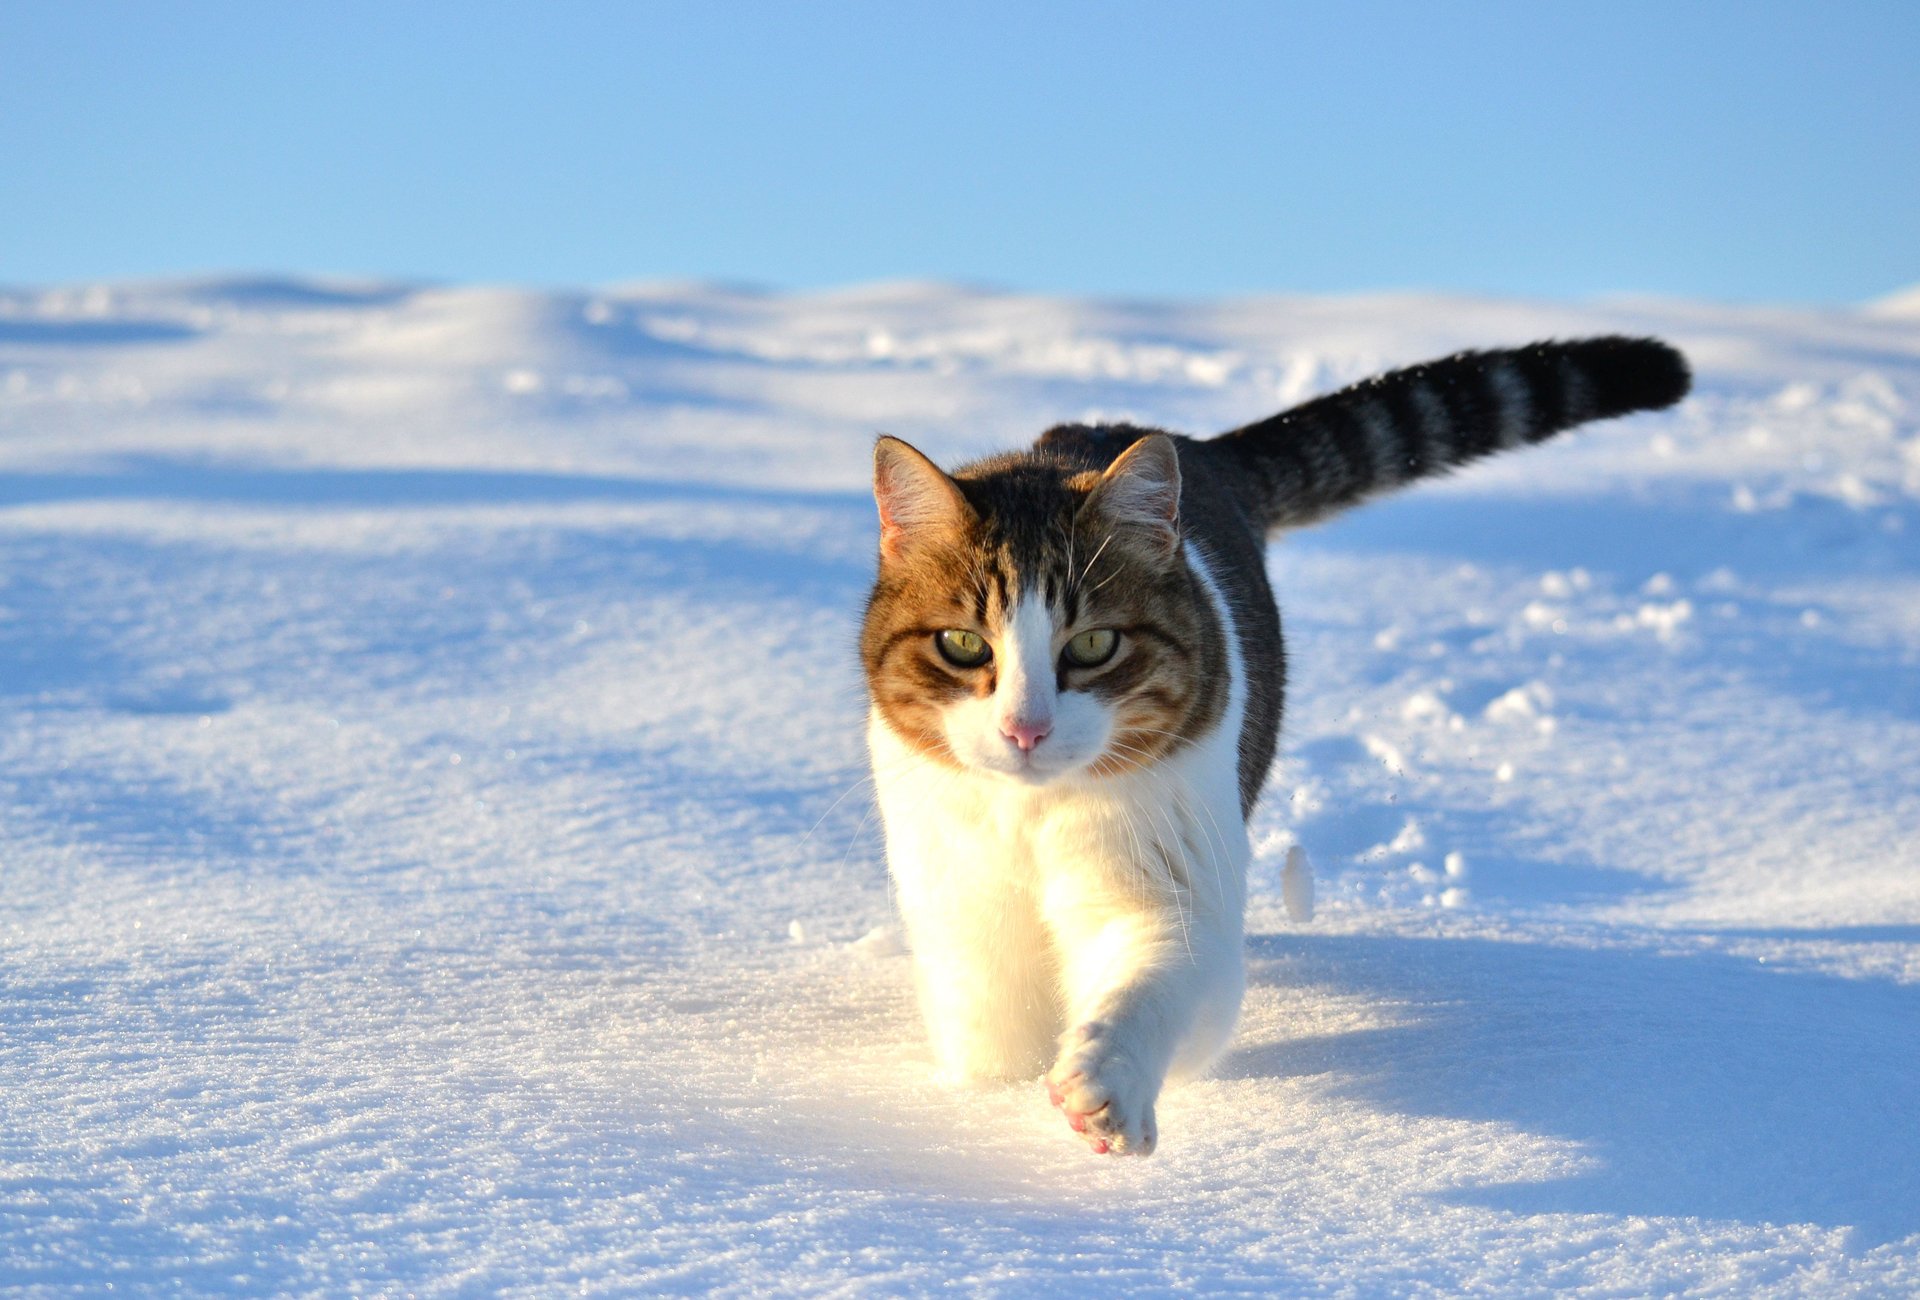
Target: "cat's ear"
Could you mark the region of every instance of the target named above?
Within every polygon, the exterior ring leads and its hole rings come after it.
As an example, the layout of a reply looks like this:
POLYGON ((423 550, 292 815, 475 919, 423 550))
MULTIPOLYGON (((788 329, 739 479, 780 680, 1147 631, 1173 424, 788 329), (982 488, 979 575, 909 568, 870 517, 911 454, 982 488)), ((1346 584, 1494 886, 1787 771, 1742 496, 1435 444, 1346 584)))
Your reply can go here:
POLYGON ((1081 509, 1097 512, 1112 524, 1138 528, 1148 533, 1170 550, 1179 543, 1179 504, 1181 480, 1176 444, 1164 434, 1152 434, 1135 442, 1109 467, 1081 509))
POLYGON ((974 519, 973 510, 955 482, 924 455, 900 439, 882 435, 875 444, 874 493, 880 516, 882 553, 893 555, 915 539, 958 532, 974 519))

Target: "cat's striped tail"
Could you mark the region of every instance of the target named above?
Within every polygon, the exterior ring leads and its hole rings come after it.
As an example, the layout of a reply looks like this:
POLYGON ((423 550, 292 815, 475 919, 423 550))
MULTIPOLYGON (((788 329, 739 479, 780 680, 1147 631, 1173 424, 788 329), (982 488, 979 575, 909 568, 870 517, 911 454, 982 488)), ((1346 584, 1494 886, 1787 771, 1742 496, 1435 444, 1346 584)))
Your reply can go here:
POLYGON ((1396 486, 1447 471, 1496 452, 1538 442, 1581 423, 1674 405, 1688 393, 1691 380, 1687 362, 1675 348, 1655 339, 1606 336, 1561 342, 1543 342, 1512 350, 1468 351, 1381 375, 1220 436, 1207 444, 1232 462, 1232 473, 1244 489, 1251 488, 1269 530, 1305 524, 1396 486))

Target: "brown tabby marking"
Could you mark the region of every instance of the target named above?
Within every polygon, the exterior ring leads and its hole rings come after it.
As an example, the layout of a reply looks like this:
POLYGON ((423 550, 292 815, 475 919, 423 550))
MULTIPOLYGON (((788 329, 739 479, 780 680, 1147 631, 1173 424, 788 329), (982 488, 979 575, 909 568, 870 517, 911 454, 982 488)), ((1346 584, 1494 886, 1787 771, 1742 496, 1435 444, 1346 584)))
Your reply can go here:
POLYGON ((1107 752, 1088 770, 1103 777, 1145 766, 1212 729, 1225 706, 1228 683, 1224 631, 1178 545, 1089 501, 1104 475, 1030 454, 1000 456, 960 469, 950 476, 960 498, 916 520, 917 530, 883 546, 879 577, 868 608, 861 648, 873 700, 891 726, 917 750, 940 762, 958 765, 945 743, 940 713, 960 695, 991 696, 997 685, 996 659, 973 669, 948 664, 934 644, 941 629, 973 630, 996 649, 1005 644, 1013 612, 1027 594, 1039 594, 1052 614, 1057 688, 1093 692, 1115 711, 1115 729, 1107 752), (1062 647, 1076 634, 1101 627, 1121 634, 1113 659, 1092 668, 1075 666, 1062 658, 1062 647))

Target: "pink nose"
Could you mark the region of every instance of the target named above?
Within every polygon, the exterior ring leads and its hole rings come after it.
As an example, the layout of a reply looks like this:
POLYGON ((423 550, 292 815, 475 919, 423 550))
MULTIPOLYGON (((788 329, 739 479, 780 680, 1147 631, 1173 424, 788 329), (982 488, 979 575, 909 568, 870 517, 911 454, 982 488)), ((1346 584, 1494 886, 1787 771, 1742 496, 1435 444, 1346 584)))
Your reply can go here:
POLYGON ((1051 719, 1032 721, 1018 720, 1002 722, 1001 726, 1002 734, 1015 743, 1022 751, 1030 752, 1051 732, 1051 719))

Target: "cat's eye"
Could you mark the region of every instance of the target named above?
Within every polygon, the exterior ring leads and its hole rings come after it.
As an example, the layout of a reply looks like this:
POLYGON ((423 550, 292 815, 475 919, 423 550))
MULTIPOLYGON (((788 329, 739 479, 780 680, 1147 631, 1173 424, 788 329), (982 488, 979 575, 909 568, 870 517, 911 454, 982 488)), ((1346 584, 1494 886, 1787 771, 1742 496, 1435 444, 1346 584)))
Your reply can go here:
POLYGON ((981 636, 974 632, 957 629, 947 629, 937 633, 935 637, 936 646, 943 658, 955 666, 966 668, 978 667, 986 663, 992 656, 991 648, 981 636))
POLYGON ((1075 667, 1088 668, 1098 666, 1108 661, 1116 651, 1119 640, 1118 633, 1111 629, 1093 629, 1077 634, 1067 644, 1063 653, 1067 663, 1075 667))

